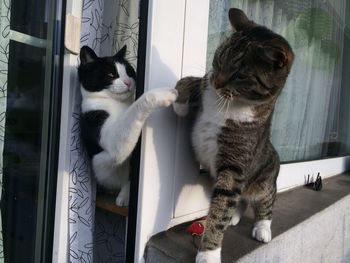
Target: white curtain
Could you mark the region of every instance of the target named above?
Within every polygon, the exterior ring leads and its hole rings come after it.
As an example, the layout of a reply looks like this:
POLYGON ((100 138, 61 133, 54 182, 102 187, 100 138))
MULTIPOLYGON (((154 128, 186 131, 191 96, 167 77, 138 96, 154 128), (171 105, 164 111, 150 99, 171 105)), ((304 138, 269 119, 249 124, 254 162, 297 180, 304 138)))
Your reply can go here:
MULTIPOLYGON (((113 218, 113 224, 109 223, 105 218, 98 219, 95 223, 95 202, 96 190, 94 177, 92 177, 88 159, 80 138, 80 130, 79 123, 81 98, 80 93, 79 83, 77 83, 75 88, 75 103, 72 118, 71 138, 70 175, 69 220, 70 250, 70 262, 124 262, 124 237, 125 229, 119 229, 118 226, 125 226, 124 222, 114 222, 124 218, 113 218), (98 232, 94 241, 94 231, 98 232), (94 225, 98 223, 102 225, 94 225)), ((83 0, 83 6, 82 19, 81 46, 86 45, 90 46, 99 56, 109 56, 116 53, 125 43, 128 47, 127 58, 136 67, 138 36, 138 8, 139 0, 83 0)), ((108 214, 104 217, 114 217, 108 214)))
POLYGON ((278 151, 282 161, 291 161, 317 159, 342 154, 350 151, 346 147, 341 154, 340 148, 347 142, 341 142, 340 131, 342 123, 340 111, 341 95, 346 85, 342 82, 343 62, 344 34, 346 5, 346 0, 331 1, 293 0, 286 1, 280 0, 212 0, 210 6, 210 16, 208 46, 208 59, 207 68, 210 68, 213 54, 220 41, 231 31, 227 16, 228 8, 235 7, 244 10, 249 17, 256 22, 265 26, 284 36, 290 43, 295 53, 295 59, 293 67, 283 91, 277 103, 272 126, 272 141, 278 151))
MULTIPOLYGON (((0 197, 2 200, 2 190, 3 162, 4 135, 5 129, 6 99, 7 95, 7 87, 8 65, 9 46, 10 22, 10 7, 11 5, 10 0, 1 0, 0 3, 0 66, 0 154, 0 197)), ((2 226, 1 215, 0 218, 0 262, 4 261, 3 239, 2 234, 2 226)))

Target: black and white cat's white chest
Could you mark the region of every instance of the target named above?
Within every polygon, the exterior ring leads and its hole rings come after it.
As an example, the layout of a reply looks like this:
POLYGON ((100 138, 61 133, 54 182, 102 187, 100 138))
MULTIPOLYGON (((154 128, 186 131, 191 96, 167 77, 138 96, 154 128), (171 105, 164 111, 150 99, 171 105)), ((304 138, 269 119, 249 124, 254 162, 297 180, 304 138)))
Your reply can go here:
POLYGON ((117 100, 110 96, 105 91, 95 92, 88 92, 82 88, 81 89, 82 96, 82 100, 81 109, 82 113, 86 113, 90 111, 100 110, 104 111, 109 115, 119 115, 126 111, 133 101, 133 96, 126 100, 121 101, 117 100))
POLYGON ((95 155, 103 151, 101 147, 101 133, 102 129, 106 129, 121 116, 125 113, 132 103, 132 99, 125 101, 118 101, 114 99, 109 96, 101 96, 104 94, 95 94, 86 91, 82 88, 82 93, 83 97, 82 102, 82 113, 81 132, 82 136, 85 141, 85 145, 88 153, 91 159, 95 155))

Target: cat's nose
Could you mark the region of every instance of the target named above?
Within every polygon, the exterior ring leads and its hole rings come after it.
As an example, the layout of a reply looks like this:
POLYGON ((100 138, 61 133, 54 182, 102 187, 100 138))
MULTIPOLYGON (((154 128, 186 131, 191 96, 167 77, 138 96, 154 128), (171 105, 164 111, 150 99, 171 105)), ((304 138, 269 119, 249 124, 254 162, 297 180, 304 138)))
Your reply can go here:
POLYGON ((129 87, 131 84, 131 79, 124 79, 123 82, 125 85, 129 87))
POLYGON ((214 85, 216 89, 218 89, 222 88, 227 84, 227 80, 225 76, 223 74, 219 73, 213 76, 214 81, 214 85))

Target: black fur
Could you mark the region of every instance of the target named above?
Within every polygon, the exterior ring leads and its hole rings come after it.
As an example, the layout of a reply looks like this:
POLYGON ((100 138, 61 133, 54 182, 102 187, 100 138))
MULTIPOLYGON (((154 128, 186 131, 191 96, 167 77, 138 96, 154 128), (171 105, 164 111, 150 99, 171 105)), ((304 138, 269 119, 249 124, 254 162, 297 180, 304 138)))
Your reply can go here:
POLYGON ((82 46, 80 53, 80 59, 81 63, 78 68, 78 72, 79 78, 84 88, 88 91, 93 92, 97 92, 102 90, 109 85, 116 79, 119 77, 118 73, 115 66, 115 62, 125 65, 126 71, 129 77, 136 79, 136 74, 134 70, 128 61, 124 58, 126 50, 126 45, 115 55, 110 57, 97 57, 93 50, 86 46, 82 46), (109 75, 112 74, 113 76, 109 75))
POLYGON ((105 121, 109 116, 109 114, 105 111, 101 110, 97 110, 95 111, 90 111, 82 114, 81 119, 81 135, 83 140, 86 147, 87 152, 90 158, 104 150, 99 146, 100 134, 101 128, 105 121))

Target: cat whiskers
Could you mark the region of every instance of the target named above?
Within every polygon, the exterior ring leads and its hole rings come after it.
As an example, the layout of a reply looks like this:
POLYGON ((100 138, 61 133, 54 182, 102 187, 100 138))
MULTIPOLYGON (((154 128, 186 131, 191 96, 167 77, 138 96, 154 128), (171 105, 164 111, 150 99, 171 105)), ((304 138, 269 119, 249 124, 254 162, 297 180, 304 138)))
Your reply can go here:
POLYGON ((229 111, 231 102, 231 99, 226 99, 227 103, 226 111, 225 112, 224 117, 225 119, 229 111))
POLYGON ((234 98, 233 94, 226 92, 219 91, 217 95, 218 96, 216 101, 215 103, 217 108, 218 114, 224 114, 224 118, 226 118, 228 116, 231 105, 231 101, 232 102, 234 98))
POLYGON ((220 113, 224 103, 224 98, 220 96, 220 98, 219 96, 215 103, 216 108, 218 109, 218 113, 220 113))
POLYGON ((218 113, 223 113, 223 111, 226 107, 227 103, 227 98, 224 96, 219 96, 218 101, 219 102, 217 106, 218 110, 218 113))

